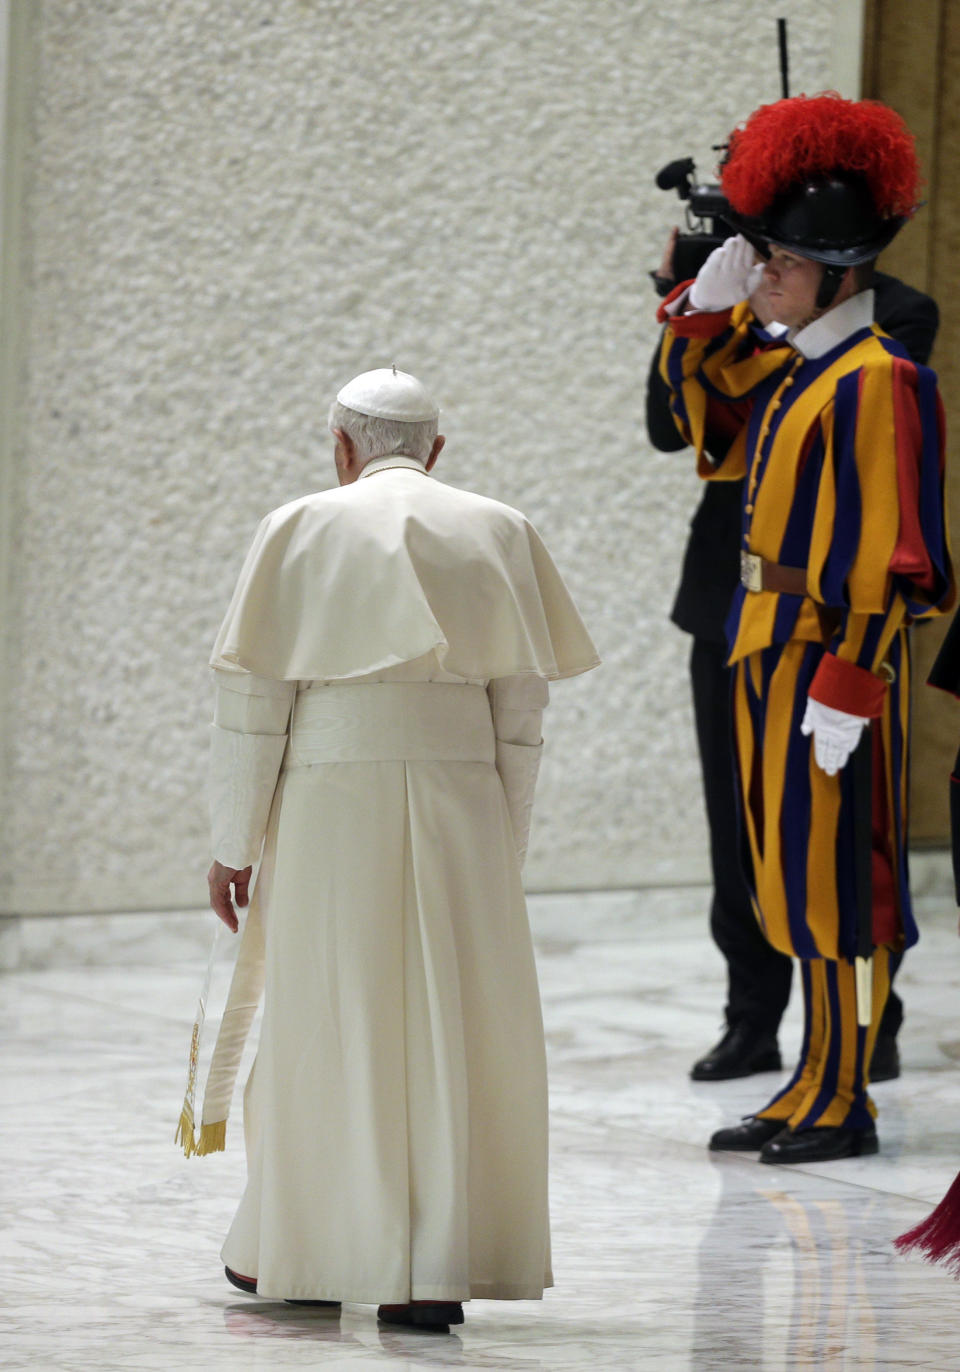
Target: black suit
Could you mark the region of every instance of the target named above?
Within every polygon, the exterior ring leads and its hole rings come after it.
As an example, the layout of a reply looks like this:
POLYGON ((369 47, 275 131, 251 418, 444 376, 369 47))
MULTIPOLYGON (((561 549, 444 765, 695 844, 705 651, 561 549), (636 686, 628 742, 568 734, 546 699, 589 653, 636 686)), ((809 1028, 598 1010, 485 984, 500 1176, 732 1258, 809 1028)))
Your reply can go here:
MULTIPOLYGON (((709 830, 714 890, 711 907, 711 932, 728 965, 727 1023, 749 1022, 760 1030, 775 1033, 789 998, 793 962, 768 945, 755 918, 740 859, 741 842, 729 703, 731 670, 726 666, 727 648, 723 625, 739 575, 742 482, 707 482, 691 524, 682 573, 670 619, 693 638, 690 667, 696 725, 709 830)), ((916 362, 928 361, 940 318, 935 301, 892 277, 878 272, 875 276, 875 317, 883 329, 902 342, 916 362)), ((648 380, 646 418, 650 442, 661 451, 677 451, 686 446, 669 411, 669 391, 658 372, 659 348, 654 356, 648 380)), ((881 1032, 897 1034, 902 1018, 902 1003, 892 991, 880 1026, 881 1032)), ((707 442, 713 457, 722 456, 726 445, 707 442)))

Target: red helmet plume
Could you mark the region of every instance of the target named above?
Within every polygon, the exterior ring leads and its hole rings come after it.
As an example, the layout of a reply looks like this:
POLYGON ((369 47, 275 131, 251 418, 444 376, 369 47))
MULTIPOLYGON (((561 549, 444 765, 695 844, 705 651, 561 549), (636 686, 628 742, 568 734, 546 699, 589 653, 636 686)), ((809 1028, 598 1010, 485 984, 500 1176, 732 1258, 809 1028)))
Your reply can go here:
POLYGON ((721 173, 722 189, 733 209, 741 216, 757 217, 767 210, 778 195, 800 182, 832 172, 842 171, 862 176, 868 187, 877 211, 882 218, 909 217, 917 207, 920 177, 913 136, 898 113, 877 101, 849 101, 834 91, 811 97, 792 97, 759 108, 732 135, 721 173))

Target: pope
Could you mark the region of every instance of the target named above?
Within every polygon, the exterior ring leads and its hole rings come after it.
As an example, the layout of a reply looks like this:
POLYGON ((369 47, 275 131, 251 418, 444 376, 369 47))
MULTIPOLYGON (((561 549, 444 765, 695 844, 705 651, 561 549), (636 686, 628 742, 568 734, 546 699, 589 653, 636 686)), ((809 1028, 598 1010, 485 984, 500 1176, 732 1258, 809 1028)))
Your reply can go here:
POLYGON ((240 1051, 262 988, 265 1003, 258 1050, 244 1098, 248 1182, 221 1254, 232 1283, 260 1295, 335 1307, 341 1301, 379 1303, 381 1319, 433 1330, 461 1322, 464 1299, 537 1299, 552 1281, 547 1200, 547 1097, 542 1017, 521 879, 550 682, 597 666, 597 652, 538 533, 519 512, 494 500, 444 485, 432 475, 443 445, 436 404, 418 379, 389 367, 359 375, 341 389, 330 412, 338 486, 283 505, 262 520, 212 652, 216 691, 211 770, 213 845, 210 904, 233 930, 257 859, 261 867, 207 1084, 197 1152, 221 1148, 240 1051))

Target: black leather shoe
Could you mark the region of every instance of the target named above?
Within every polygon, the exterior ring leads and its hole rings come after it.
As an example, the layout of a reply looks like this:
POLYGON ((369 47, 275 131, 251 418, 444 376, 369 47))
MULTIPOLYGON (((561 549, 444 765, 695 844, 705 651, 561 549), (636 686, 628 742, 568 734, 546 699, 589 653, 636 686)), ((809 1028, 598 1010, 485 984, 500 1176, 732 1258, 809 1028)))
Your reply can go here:
POLYGON ((709 1147, 711 1151, 758 1151, 778 1135, 787 1131, 786 1120, 765 1119, 754 1117, 749 1117, 739 1125, 722 1129, 714 1133, 710 1140, 709 1147))
POLYGON ((760 1030, 745 1020, 729 1027, 719 1042, 703 1057, 695 1063, 689 1074, 694 1081, 717 1081, 738 1078, 760 1072, 781 1070, 782 1062, 775 1034, 767 1030, 760 1030))
POLYGON ((870 1065, 869 1080, 872 1083, 895 1079, 900 1076, 900 1061, 896 1037, 892 1034, 880 1032, 877 1036, 870 1065))
POLYGON ((226 1265, 224 1269, 228 1281, 233 1285, 240 1290, 250 1294, 257 1294, 257 1285, 256 1280, 236 1273, 226 1265))
POLYGON ((760 1162, 772 1164, 798 1164, 836 1160, 878 1153, 879 1146, 876 1130, 872 1125, 865 1129, 854 1129, 843 1127, 814 1127, 797 1131, 787 1129, 764 1145, 760 1153, 760 1162))
POLYGON ((450 1325, 462 1324, 464 1320, 461 1302, 417 1302, 408 1304, 394 1305, 379 1305, 378 1310, 378 1319, 384 1323, 397 1324, 432 1332, 448 1332, 450 1325))

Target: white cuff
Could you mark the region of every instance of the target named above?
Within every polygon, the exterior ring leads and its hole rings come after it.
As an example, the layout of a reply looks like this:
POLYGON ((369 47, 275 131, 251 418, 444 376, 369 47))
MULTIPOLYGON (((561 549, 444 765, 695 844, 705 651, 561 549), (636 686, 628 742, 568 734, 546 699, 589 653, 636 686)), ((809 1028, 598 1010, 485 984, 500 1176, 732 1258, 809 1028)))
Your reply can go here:
POLYGON ((209 796, 213 857, 225 866, 239 870, 255 862, 259 855, 286 743, 286 735, 238 733, 212 725, 211 730, 209 796))
POLYGON ((496 738, 511 743, 535 746, 541 742, 542 713, 549 701, 549 690, 546 680, 537 675, 516 675, 492 680, 487 687, 496 738))
POLYGON ((670 318, 687 313, 695 314, 700 312, 691 306, 690 301, 691 289, 689 288, 673 300, 663 305, 663 311, 670 318))
POLYGON ((507 743, 499 739, 496 743, 496 766, 504 791, 518 858, 521 866, 526 855, 534 796, 542 753, 542 743, 535 746, 507 743))

